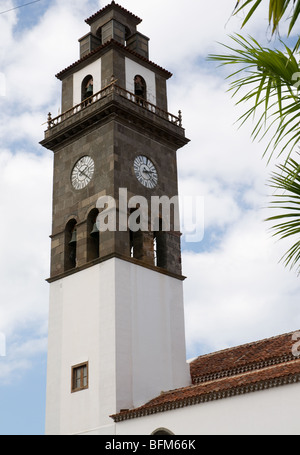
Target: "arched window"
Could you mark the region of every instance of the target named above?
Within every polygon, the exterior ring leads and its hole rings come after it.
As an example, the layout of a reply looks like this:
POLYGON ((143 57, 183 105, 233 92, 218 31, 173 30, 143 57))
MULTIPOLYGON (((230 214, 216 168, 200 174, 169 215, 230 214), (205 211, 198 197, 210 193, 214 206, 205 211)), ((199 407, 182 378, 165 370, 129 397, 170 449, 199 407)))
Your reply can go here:
POLYGON ((99 28, 96 33, 96 35, 100 41, 101 44, 103 44, 102 41, 102 27, 99 27, 99 28))
POLYGON ((77 245, 77 234, 76 225, 77 223, 75 219, 71 219, 67 224, 65 230, 65 246, 64 253, 65 251, 64 260, 64 265, 65 271, 71 270, 72 269, 76 267, 76 259, 77 253, 76 255, 77 245))
POLYGON ((93 77, 90 75, 89 75, 85 77, 82 82, 81 93, 82 94, 81 97, 82 101, 83 101, 89 98, 93 95, 93 77))
POLYGON ((147 90, 146 83, 143 77, 139 75, 136 75, 134 79, 134 89, 136 97, 136 102, 141 105, 144 105, 147 95, 147 90))
POLYGON ((89 214, 87 220, 87 260, 88 262, 96 259, 99 258, 100 235, 96 222, 99 212, 99 210, 95 208, 89 214))
POLYGON ((125 27, 125 39, 126 43, 127 41, 132 34, 130 29, 126 26, 125 27))
POLYGON ((173 433, 169 430, 165 428, 159 428, 155 430, 152 434, 153 435, 174 435, 174 433, 173 433))

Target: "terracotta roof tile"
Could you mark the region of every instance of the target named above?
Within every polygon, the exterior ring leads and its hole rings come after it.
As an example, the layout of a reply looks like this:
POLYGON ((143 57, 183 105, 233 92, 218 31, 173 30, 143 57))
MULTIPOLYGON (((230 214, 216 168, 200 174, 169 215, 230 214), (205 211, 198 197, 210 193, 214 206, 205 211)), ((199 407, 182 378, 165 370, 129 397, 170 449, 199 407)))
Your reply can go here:
POLYGON ((156 413, 209 401, 225 398, 237 395, 265 389, 291 383, 300 382, 300 358, 283 365, 277 365, 269 367, 262 371, 260 370, 241 374, 234 377, 220 379, 186 387, 181 389, 178 389, 164 393, 140 407, 132 410, 124 411, 111 417, 116 421, 120 421, 144 416, 156 413))
POLYGON ((236 371, 241 370, 245 371, 262 367, 274 363, 279 363, 292 357, 292 346, 294 342, 292 338, 293 333, 289 333, 266 339, 227 349, 213 353, 201 356, 193 360, 190 364, 191 376, 194 383, 206 378, 209 378, 216 374, 235 374, 236 371))
POLYGON ((121 412, 111 417, 116 421, 125 420, 166 411, 177 408, 251 392, 300 381, 300 356, 294 356, 292 352, 292 346, 295 342, 292 337, 294 332, 275 337, 202 356, 192 361, 190 365, 193 385, 163 393, 141 407, 121 412), (196 380, 201 377, 201 382, 196 380))
POLYGON ((101 9, 97 12, 85 20, 86 24, 90 24, 94 21, 101 15, 113 7, 117 8, 118 9, 123 13, 130 15, 132 18, 136 19, 137 23, 137 24, 143 21, 137 16, 133 14, 129 11, 120 5, 112 1, 111 4, 106 5, 105 7, 101 9))

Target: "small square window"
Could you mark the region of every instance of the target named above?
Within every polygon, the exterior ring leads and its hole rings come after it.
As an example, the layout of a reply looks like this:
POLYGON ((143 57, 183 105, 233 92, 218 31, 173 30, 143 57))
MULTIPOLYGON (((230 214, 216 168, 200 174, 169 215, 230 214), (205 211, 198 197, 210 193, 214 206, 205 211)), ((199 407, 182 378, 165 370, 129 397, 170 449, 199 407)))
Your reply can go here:
POLYGON ((72 367, 72 387, 71 392, 75 392, 89 388, 88 387, 88 362, 78 365, 72 367))

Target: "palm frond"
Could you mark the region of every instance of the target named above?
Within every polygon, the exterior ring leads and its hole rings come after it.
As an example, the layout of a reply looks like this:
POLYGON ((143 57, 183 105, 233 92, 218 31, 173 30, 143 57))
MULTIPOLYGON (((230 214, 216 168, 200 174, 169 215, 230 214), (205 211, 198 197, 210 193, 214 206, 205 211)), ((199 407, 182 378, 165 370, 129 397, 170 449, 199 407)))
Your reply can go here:
POLYGON ((270 131, 270 125, 274 130, 266 149, 266 153, 270 152, 270 158, 275 150, 280 147, 279 154, 287 151, 287 157, 296 144, 300 139, 299 117, 300 113, 300 100, 298 94, 298 88, 300 76, 300 68, 292 50, 284 45, 284 51, 262 47, 256 40, 251 37, 247 39, 237 34, 230 37, 233 41, 235 46, 222 45, 227 51, 223 54, 210 54, 207 60, 219 62, 220 66, 233 65, 236 69, 227 78, 231 80, 229 88, 233 97, 240 96, 236 104, 251 103, 249 109, 237 119, 241 126, 252 116, 254 120, 256 115, 260 113, 252 132, 253 139, 263 139, 270 131))
MULTIPOLYGON (((289 27, 288 34, 290 34, 295 25, 300 13, 300 0, 269 0, 269 18, 268 16, 269 23, 272 28, 272 35, 278 30, 280 22, 283 17, 290 7, 292 13, 289 16, 289 27)), ((237 2, 234 10, 234 14, 238 14, 242 11, 245 11, 248 6, 250 9, 247 14, 242 24, 243 28, 253 16, 255 12, 262 3, 263 5, 263 0, 237 0, 237 2)))
POLYGON ((272 235, 277 236, 281 239, 291 238, 292 236, 296 236, 296 241, 288 250, 281 259, 286 266, 294 267, 297 265, 298 272, 300 273, 300 265, 298 264, 300 257, 300 164, 291 158, 285 164, 278 166, 279 172, 273 172, 269 185, 275 189, 275 200, 271 202, 271 208, 279 210, 279 214, 268 218, 266 221, 274 223, 271 229, 275 233, 272 235))

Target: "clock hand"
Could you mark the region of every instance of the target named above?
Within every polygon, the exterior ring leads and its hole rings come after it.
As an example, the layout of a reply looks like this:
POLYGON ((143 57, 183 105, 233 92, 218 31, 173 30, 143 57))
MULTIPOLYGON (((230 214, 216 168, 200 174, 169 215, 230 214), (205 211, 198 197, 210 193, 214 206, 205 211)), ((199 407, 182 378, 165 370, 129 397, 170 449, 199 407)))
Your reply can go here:
POLYGON ((84 170, 88 169, 87 166, 86 169, 82 170, 79 170, 79 172, 80 174, 85 176, 85 177, 89 178, 90 177, 83 171, 86 171, 84 170))
POLYGON ((144 171, 142 172, 150 174, 149 173, 153 174, 155 171, 148 170, 144 169, 144 171))

